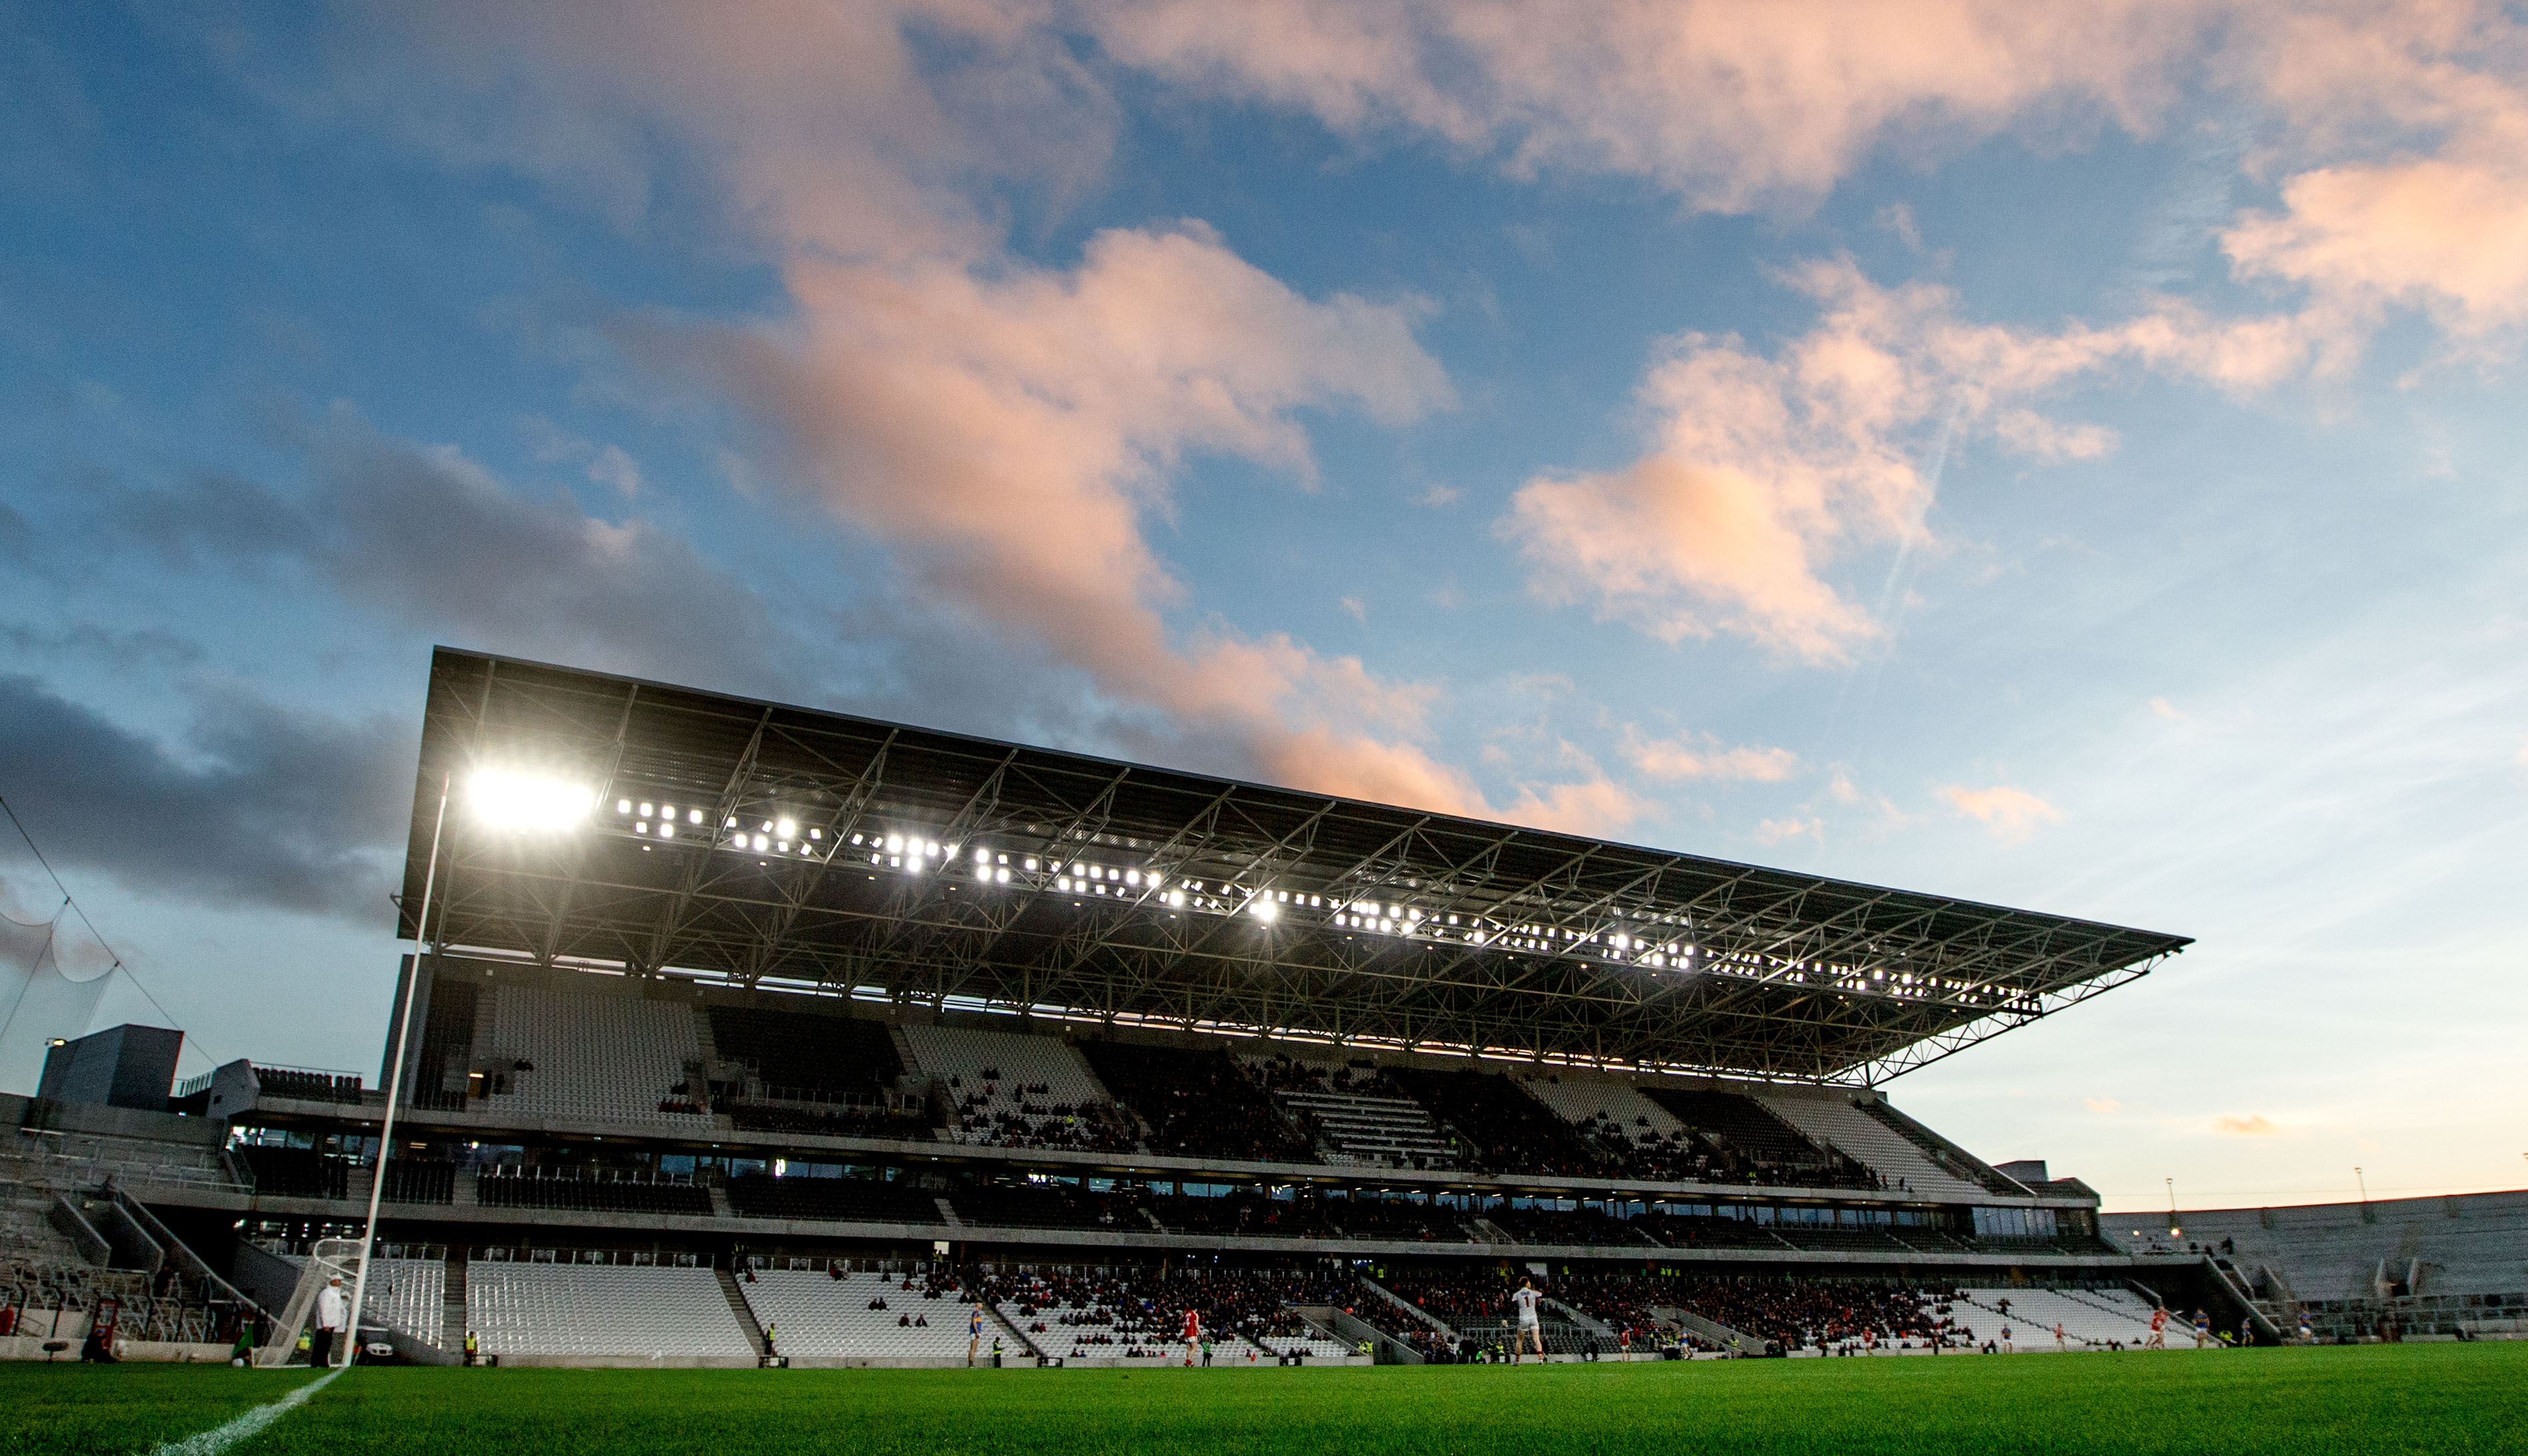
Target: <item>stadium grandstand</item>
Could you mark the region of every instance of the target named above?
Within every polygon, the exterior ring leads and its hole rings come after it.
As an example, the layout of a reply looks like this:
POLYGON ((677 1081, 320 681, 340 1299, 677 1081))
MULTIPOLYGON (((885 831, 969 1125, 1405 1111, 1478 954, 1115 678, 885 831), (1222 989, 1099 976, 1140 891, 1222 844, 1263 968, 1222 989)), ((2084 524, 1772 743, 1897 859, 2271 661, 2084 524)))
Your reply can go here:
MULTIPOLYGON (((561 1364, 921 1366, 989 1358, 1085 1366, 1184 1358, 1183 1318, 1198 1314, 1215 1361, 1420 1363, 1494 1358, 1508 1342, 1509 1290, 1533 1280, 1554 1358, 1975 1347, 2011 1320, 2060 1324, 2081 1348, 2133 1346, 2154 1303, 2209 1308, 2232 1337, 2277 1338, 2321 1281, 2235 1230, 2216 1249, 2101 1226, 2097 1194, 2035 1164, 1995 1168, 1892 1106, 1892 1078, 2141 976, 2187 942, 2160 934, 1008 744, 447 649, 433 658, 398 931, 407 940, 379 1078, 237 1061, 146 1107, 14 1097, 5 1336, 31 1349, 111 1315, 175 1348, 219 1347, 250 1327, 286 1360, 317 1269, 340 1266, 378 1199, 366 1342, 409 1360, 561 1364), (379 1164, 389 1083, 398 1092, 391 1155, 379 1164)), ((2361 1298, 2404 1298, 2455 1277, 2420 1253, 2361 1298)))

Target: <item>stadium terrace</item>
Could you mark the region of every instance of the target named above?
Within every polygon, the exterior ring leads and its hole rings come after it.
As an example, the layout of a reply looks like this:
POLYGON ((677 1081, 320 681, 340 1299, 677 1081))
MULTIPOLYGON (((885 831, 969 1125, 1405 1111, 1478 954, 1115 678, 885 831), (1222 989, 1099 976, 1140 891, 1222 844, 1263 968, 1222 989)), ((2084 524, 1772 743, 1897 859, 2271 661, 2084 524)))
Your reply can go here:
POLYGON ((17 1100, 23 1182, 52 1197, 42 1221, 18 1217, 13 1327, 88 1328, 106 1312, 173 1348, 258 1332, 282 1362, 333 1271, 365 1282, 363 1345, 421 1362, 888 1365, 1181 1360, 1404 1363, 1491 1358, 1523 1339, 1511 1310, 1535 1311, 1534 1342, 1558 1359, 1976 1347, 2032 1321, 2086 1349, 2139 1347, 2158 1302, 2208 1308, 2227 1338, 2275 1338, 2255 1288, 2201 1249, 2112 1242, 2091 1188, 2032 1162, 1991 1166, 1891 1105, 1889 1078, 2140 976, 2187 943, 2178 937, 973 738, 445 649, 433 659, 398 932, 408 940, 379 1079, 238 1061, 158 1098, 70 1093, 74 1073, 114 1089, 174 1046, 130 1027, 61 1049, 62 1084, 17 1100))

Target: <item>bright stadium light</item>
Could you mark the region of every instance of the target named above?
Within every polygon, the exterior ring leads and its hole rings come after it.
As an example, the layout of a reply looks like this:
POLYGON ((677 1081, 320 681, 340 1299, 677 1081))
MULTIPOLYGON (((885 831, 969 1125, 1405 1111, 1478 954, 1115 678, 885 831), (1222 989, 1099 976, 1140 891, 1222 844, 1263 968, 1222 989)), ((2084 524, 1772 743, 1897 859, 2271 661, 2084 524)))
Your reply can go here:
POLYGON ((1278 917, 1280 908, 1270 899, 1259 897, 1249 902, 1249 910, 1256 919, 1267 924, 1273 923, 1278 917))
POLYGON ((522 832, 556 832, 576 826, 596 806, 593 793, 585 786, 550 776, 504 769, 488 768, 477 771, 468 782, 468 796, 475 815, 490 826, 522 832))

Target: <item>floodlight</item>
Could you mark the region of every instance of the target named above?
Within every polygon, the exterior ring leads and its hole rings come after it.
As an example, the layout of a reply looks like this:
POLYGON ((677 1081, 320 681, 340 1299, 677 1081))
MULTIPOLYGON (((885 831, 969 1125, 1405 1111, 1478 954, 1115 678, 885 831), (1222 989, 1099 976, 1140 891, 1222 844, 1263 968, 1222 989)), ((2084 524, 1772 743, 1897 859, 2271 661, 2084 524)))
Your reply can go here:
POLYGON ((469 795, 476 815, 492 826, 525 832, 565 830, 577 824, 595 806, 594 796, 586 786, 548 776, 505 769, 478 769, 469 782, 469 795))
POLYGON ((775 832, 775 838, 785 840, 797 838, 797 827, 795 821, 786 817, 779 820, 775 832))
POLYGON ((1249 903, 1249 910, 1259 921, 1269 924, 1278 918, 1279 907, 1269 899, 1258 897, 1249 903))

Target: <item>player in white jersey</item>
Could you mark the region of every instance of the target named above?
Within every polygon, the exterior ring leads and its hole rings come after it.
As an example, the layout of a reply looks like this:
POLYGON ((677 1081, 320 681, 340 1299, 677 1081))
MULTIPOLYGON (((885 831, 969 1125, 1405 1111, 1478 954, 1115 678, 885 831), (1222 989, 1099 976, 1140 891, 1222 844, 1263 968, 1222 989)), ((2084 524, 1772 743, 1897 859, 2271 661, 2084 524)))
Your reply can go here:
POLYGON ((1521 1355, 1532 1339, 1535 1352, 1542 1363, 1546 1353, 1542 1337, 1538 1307, 1542 1297, 1529 1280, 1522 1279, 1520 1286, 1508 1298, 1516 1314, 1516 1330, 1512 1344, 1512 1365, 1517 1364, 1521 1355))

